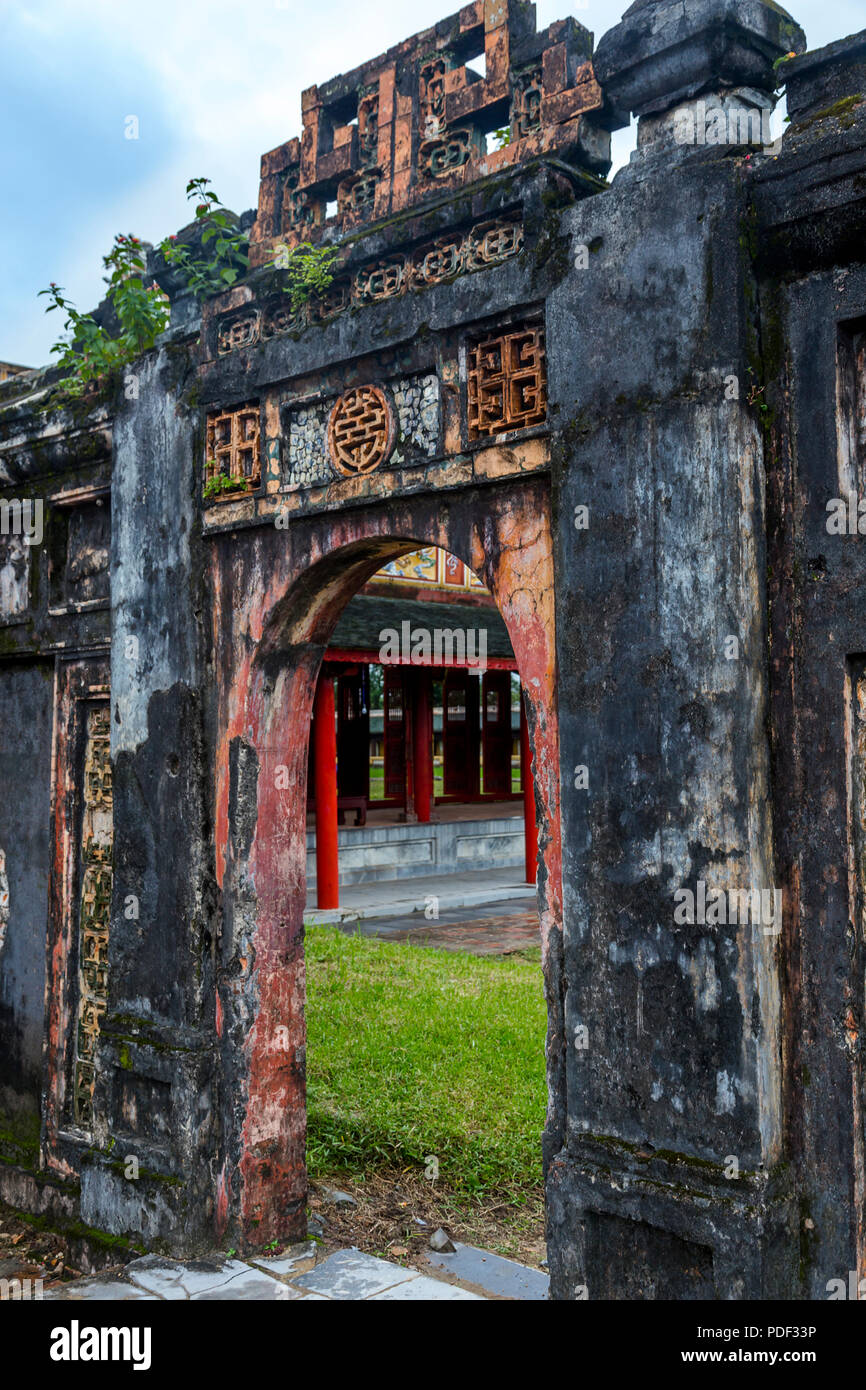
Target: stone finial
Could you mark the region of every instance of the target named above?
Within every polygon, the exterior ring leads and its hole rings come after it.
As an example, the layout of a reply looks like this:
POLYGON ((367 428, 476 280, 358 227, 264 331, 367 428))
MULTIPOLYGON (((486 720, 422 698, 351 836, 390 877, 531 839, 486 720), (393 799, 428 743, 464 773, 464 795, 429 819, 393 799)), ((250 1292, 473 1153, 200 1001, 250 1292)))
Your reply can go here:
POLYGON ((744 87, 769 95, 777 83, 772 63, 781 55, 804 52, 807 40, 801 28, 781 6, 769 0, 638 0, 627 11, 620 23, 602 37, 594 57, 594 72, 609 101, 640 116, 656 115, 702 93, 744 87))

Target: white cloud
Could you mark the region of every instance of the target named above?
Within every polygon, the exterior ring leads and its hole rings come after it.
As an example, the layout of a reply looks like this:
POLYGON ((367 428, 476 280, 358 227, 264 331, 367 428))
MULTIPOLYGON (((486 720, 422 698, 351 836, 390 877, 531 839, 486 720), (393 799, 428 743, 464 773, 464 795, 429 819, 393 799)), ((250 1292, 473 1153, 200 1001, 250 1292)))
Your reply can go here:
MULTIPOLYGON (((146 6, 115 0, 34 0, 6 11, 0 20, 5 42, 15 46, 16 26, 20 26, 22 54, 34 52, 33 34, 55 61, 66 52, 93 57, 81 74, 81 103, 87 104, 102 61, 119 63, 137 91, 144 79, 157 87, 155 106, 168 111, 171 142, 147 179, 116 195, 100 186, 95 198, 93 172, 83 163, 77 183, 78 202, 63 211, 71 229, 64 244, 42 251, 31 272, 36 288, 56 278, 80 305, 91 305, 100 291, 100 260, 116 231, 126 230, 155 241, 190 219, 183 189, 189 176, 208 176, 225 202, 239 211, 256 204, 260 155, 301 131, 301 92, 371 58, 458 8, 457 0, 417 0, 410 9, 400 0, 379 0, 375 7, 346 0, 248 0, 150 0, 146 6)), ((805 0, 792 8, 815 47, 862 25, 861 0, 805 0)), ((7 312, 0 352, 18 360, 45 360, 54 317, 46 323, 35 299, 32 319, 23 303, 7 312)), ((599 37, 621 17, 629 0, 590 0, 586 8, 560 0, 540 0, 537 7, 538 28, 571 14, 599 37)), ((33 169, 33 187, 19 189, 20 236, 28 239, 28 220, 55 216, 41 192, 56 158, 75 161, 76 151, 46 140, 43 167, 33 169)), ((132 98, 129 110, 117 111, 117 139, 122 139, 123 117, 136 113, 132 98)), ((634 135, 617 138, 618 157, 626 156, 634 135)), ((141 140, 155 137, 143 118, 141 140)))

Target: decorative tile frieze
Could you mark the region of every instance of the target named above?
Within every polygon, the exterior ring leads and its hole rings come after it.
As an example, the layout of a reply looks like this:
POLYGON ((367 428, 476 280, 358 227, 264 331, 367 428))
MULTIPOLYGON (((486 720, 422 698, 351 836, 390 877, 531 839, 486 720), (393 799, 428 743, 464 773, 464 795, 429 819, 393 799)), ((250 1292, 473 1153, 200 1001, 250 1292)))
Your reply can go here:
POLYGON ((291 412, 288 422, 288 448, 286 484, 291 490, 326 483, 332 475, 328 459, 327 426, 331 407, 330 403, 305 405, 291 412))
POLYGON ((325 322, 338 315, 348 308, 351 302, 352 287, 348 281, 334 281, 324 294, 312 300, 310 304, 310 318, 315 322, 325 322))
POLYGON ((373 263, 358 271, 353 281, 353 297, 356 303, 363 304, 374 303, 403 293, 406 287, 407 259, 401 255, 373 263))
POLYGON ((515 221, 495 220, 475 226, 469 234, 464 247, 464 268, 469 271, 479 270, 496 265, 518 254, 523 247, 524 235, 522 223, 515 221))
POLYGON ((375 200, 377 180, 377 171, 371 170, 344 180, 338 187, 337 200, 339 213, 359 213, 371 208, 375 200))
POLYGON ((260 336, 262 341, 267 341, 275 337, 295 331, 301 330, 306 324, 303 315, 292 309, 287 299, 283 299, 266 306, 263 311, 260 324, 260 336))
MULTIPOLYGON (((394 437, 389 459, 395 464, 410 465, 436 456, 440 448, 441 412, 439 382, 435 372, 398 379, 378 389, 393 411, 394 437)), ((287 440, 285 485, 289 490, 322 485, 334 480, 334 472, 374 471, 373 463, 366 469, 340 467, 332 462, 327 429, 336 404, 333 398, 324 402, 310 402, 285 409, 283 426, 287 440)))
POLYGON ((519 254, 524 244, 523 225, 516 217, 492 219, 476 225, 467 232, 451 233, 413 252, 389 256, 360 267, 351 279, 335 281, 326 293, 294 313, 286 302, 273 301, 260 311, 253 308, 228 314, 217 324, 217 345, 219 354, 223 355, 256 342, 303 330, 311 322, 323 322, 338 315, 353 305, 363 306, 450 281, 459 275, 496 266, 519 254))
POLYGON ((421 179, 434 180, 446 177, 466 164, 479 153, 480 141, 473 130, 467 128, 448 131, 443 137, 422 142, 417 160, 421 179))
POLYGON ((260 315, 257 310, 252 309, 243 313, 229 316, 220 324, 218 338, 218 348, 220 353, 224 354, 249 345, 258 340, 260 315))
POLYGON ((438 377, 434 374, 399 381, 390 388, 398 421, 398 442, 393 453, 393 462, 403 462, 413 455, 419 454, 428 458, 436 455, 439 450, 440 422, 440 397, 438 377))
POLYGON ((469 240, 458 234, 443 238, 429 247, 424 248, 413 257, 409 273, 412 287, 423 288, 447 281, 462 273, 466 267, 466 250, 469 240))

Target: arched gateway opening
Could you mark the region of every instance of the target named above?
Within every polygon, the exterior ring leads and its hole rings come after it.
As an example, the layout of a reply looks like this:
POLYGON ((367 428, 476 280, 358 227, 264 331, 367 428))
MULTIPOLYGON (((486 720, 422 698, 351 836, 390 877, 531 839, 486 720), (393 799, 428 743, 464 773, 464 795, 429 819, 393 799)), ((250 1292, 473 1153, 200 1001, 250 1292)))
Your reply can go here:
MULTIPOLYGON (((217 1022, 223 1057, 223 1155, 217 1183, 216 1230, 251 1246, 305 1235, 305 1047, 303 930, 307 891, 308 746, 311 723, 318 703, 319 727, 333 729, 333 668, 327 653, 345 606, 384 566, 424 547, 435 546, 462 561, 492 595, 507 630, 524 693, 538 836, 538 898, 544 972, 561 937, 561 873, 552 565, 546 486, 539 481, 494 493, 472 494, 453 506, 401 506, 303 524, 304 536, 280 553, 258 536, 241 555, 235 550, 233 597, 217 586, 217 640, 236 655, 220 668, 221 730, 217 761, 217 876, 223 890, 228 946, 218 985, 217 1022)), ((558 1003, 548 993, 548 1066, 558 1066, 563 1035, 558 1003)), ((426 793, 413 776, 408 799, 412 815, 426 793)), ((338 805, 327 809, 333 833, 338 805)))
POLYGON ((457 891, 475 901, 536 897, 537 829, 525 708, 517 663, 505 624, 488 590, 460 559, 434 547, 423 547, 388 563, 349 600, 336 622, 319 672, 309 739, 307 805, 307 920, 316 923, 406 916, 427 893, 429 917, 438 918, 439 901, 453 903, 457 891))

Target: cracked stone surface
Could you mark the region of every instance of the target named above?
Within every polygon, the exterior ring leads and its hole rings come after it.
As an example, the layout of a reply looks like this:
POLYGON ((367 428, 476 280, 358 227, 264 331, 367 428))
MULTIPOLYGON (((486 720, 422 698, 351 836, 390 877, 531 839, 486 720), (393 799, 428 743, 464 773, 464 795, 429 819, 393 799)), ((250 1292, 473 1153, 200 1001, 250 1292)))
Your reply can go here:
POLYGON ((299 1277, 298 1284, 310 1290, 322 1293, 330 1298, 340 1300, 363 1300, 414 1277, 414 1272, 387 1261, 351 1249, 338 1252, 328 1257, 310 1273, 299 1277))
POLYGON ((549 1277, 543 1273, 493 1253, 455 1241, 455 1253, 438 1253, 431 1250, 427 1257, 431 1264, 467 1283, 480 1287, 490 1294, 519 1300, 542 1301, 548 1299, 549 1277))
POLYGON ((271 1255, 250 1257, 249 1262, 217 1254, 204 1259, 181 1261, 155 1255, 142 1256, 118 1271, 84 1278, 46 1292, 45 1299, 72 1301, 110 1300, 193 1301, 242 1300, 271 1301, 483 1301, 487 1296, 529 1300, 547 1297, 547 1279, 538 1272, 485 1251, 459 1245, 456 1257, 429 1257, 432 1264, 440 1264, 449 1276, 449 1282, 427 1273, 363 1253, 354 1248, 327 1253, 314 1241, 305 1241, 271 1255))

